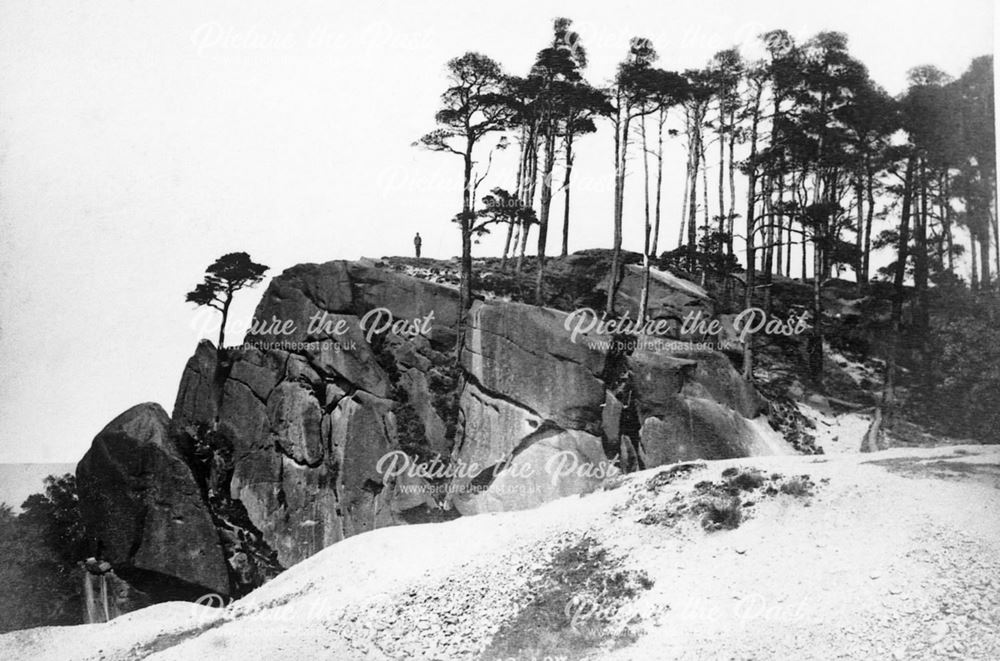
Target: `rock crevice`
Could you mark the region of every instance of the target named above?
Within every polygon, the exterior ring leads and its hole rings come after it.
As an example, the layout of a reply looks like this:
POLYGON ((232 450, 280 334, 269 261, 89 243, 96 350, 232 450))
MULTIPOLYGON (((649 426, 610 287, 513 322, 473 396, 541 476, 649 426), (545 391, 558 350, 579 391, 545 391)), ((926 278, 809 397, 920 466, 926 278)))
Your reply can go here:
MULTIPOLYGON (((724 354, 702 350, 615 349, 610 336, 572 337, 563 325, 569 312, 495 300, 475 303, 463 338, 457 337, 458 294, 455 288, 423 280, 371 262, 335 262, 295 266, 273 279, 257 307, 254 319, 292 321, 292 335, 247 334, 243 347, 218 353, 209 342, 200 343, 184 370, 171 418, 156 405, 142 405, 123 414, 100 433, 77 469, 87 530, 121 577, 152 571, 207 591, 239 595, 330 544, 378 527, 535 506, 553 498, 591 491, 608 475, 691 458, 726 458, 782 449, 759 423, 767 401, 740 378, 724 354), (369 339, 359 327, 362 316, 378 308, 388 309, 395 319, 430 319, 424 332, 402 336, 383 331, 369 339), (348 327, 344 335, 308 331, 310 320, 324 314, 348 327), (391 473, 385 458, 401 454, 417 469, 391 473), (478 469, 447 478, 429 470, 472 466, 478 469), (458 342, 463 343, 458 364, 453 356, 458 342)), ((697 286, 663 273, 654 278, 650 299, 657 318, 680 318, 688 310, 712 311, 711 300, 697 286)), ((637 294, 635 269, 627 269, 615 309, 630 312, 637 294)), ((584 301, 599 296, 598 290, 580 293, 584 301)))

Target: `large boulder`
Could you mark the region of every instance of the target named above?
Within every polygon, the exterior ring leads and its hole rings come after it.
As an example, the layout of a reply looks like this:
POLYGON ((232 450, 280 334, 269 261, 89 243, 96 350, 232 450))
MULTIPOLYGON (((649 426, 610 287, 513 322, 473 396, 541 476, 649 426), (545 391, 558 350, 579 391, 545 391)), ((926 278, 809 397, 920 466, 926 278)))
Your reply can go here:
POLYGON ((658 415, 645 418, 641 424, 639 453, 644 466, 648 467, 696 459, 724 459, 767 454, 791 454, 792 450, 778 433, 769 427, 766 418, 748 419, 715 401, 693 397, 675 396, 658 411, 658 415))
POLYGON ((608 339, 594 334, 572 338, 565 325, 568 313, 523 304, 498 302, 473 305, 465 337, 461 363, 465 371, 482 389, 498 397, 514 401, 541 418, 548 420, 563 428, 599 433, 601 422, 601 406, 605 397, 602 375, 606 357, 603 348, 596 344, 608 339))
POLYGON ((715 401, 747 418, 754 418, 766 411, 767 403, 757 390, 738 373, 724 354, 679 342, 673 343, 670 351, 656 351, 649 349, 645 343, 639 342, 637 348, 627 359, 640 416, 655 414, 667 407, 671 398, 678 394, 715 401))
POLYGON ((170 419, 158 404, 147 403, 133 407, 117 417, 99 433, 77 467, 76 473, 82 520, 99 556, 110 563, 118 575, 148 593, 174 592, 178 596, 210 592, 229 594, 229 578, 218 535, 192 472, 173 445, 169 435, 170 419))
POLYGON ((580 431, 546 428, 531 435, 505 456, 501 462, 486 469, 480 478, 463 483, 453 491, 453 504, 461 514, 466 515, 532 508, 561 497, 588 493, 598 488, 605 478, 618 472, 605 455, 600 438, 580 431))
POLYGON ((694 459, 722 459, 763 454, 779 454, 791 452, 791 448, 766 421, 767 402, 752 385, 740 376, 726 356, 718 352, 679 343, 669 352, 650 351, 639 342, 639 348, 626 359, 630 397, 639 428, 637 452, 641 466, 650 467, 663 464, 694 459))

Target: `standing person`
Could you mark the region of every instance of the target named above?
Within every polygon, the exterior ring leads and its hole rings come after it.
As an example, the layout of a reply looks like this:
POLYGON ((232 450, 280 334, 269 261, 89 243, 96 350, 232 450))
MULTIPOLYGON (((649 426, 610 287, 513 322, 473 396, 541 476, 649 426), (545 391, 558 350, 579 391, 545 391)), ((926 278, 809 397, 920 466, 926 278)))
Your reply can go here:
POLYGON ((418 231, 415 236, 413 241, 415 249, 416 258, 420 259, 421 255, 421 250, 422 240, 418 231))

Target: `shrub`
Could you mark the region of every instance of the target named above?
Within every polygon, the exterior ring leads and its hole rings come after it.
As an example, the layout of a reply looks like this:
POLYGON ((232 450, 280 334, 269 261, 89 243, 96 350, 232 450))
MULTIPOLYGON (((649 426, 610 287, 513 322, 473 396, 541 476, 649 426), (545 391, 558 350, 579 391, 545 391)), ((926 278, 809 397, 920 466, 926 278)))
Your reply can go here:
POLYGON ((782 483, 779 488, 780 493, 797 497, 806 497, 812 495, 814 485, 808 475, 802 475, 804 476, 794 477, 782 483))
POLYGON ((736 529, 742 521, 742 506, 739 498, 734 496, 729 498, 719 497, 709 498, 702 501, 701 507, 704 512, 702 527, 709 531, 724 529, 736 529))
POLYGON ((719 483, 706 480, 697 483, 690 494, 675 493, 667 504, 654 508, 646 507, 642 516, 636 520, 640 524, 672 527, 683 521, 700 517, 701 526, 708 532, 738 528, 743 521, 747 509, 760 500, 783 493, 799 497, 813 496, 816 486, 807 474, 784 481, 782 474, 774 473, 769 476, 759 470, 733 467, 722 471, 723 478, 719 483), (741 500, 741 495, 747 492, 755 492, 754 500, 741 500))
POLYGON ((766 477, 762 472, 755 469, 728 469, 723 472, 723 476, 727 478, 727 484, 730 492, 751 491, 760 487, 764 484, 766 477), (731 470, 735 471, 735 473, 725 474, 731 470))

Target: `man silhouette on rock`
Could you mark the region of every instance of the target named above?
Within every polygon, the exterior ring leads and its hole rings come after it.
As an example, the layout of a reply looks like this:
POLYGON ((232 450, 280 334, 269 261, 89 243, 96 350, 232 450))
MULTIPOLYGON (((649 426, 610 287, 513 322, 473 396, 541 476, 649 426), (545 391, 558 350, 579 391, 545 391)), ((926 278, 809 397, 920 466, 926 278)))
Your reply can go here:
POLYGON ((420 259, 421 255, 421 250, 422 240, 418 231, 415 236, 413 241, 415 249, 416 258, 420 259))

